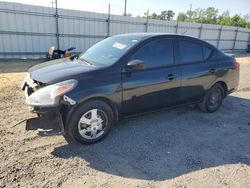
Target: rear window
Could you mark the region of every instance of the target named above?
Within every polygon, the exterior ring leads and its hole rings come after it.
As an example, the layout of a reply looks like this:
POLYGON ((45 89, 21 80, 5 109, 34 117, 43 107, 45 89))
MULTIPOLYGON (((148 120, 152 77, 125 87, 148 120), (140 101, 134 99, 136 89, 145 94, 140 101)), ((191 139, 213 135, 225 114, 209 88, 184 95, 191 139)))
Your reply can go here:
POLYGON ((181 56, 181 62, 184 63, 195 62, 199 61, 203 61, 202 45, 198 43, 191 41, 193 42, 186 40, 181 40, 179 41, 179 45, 181 56))

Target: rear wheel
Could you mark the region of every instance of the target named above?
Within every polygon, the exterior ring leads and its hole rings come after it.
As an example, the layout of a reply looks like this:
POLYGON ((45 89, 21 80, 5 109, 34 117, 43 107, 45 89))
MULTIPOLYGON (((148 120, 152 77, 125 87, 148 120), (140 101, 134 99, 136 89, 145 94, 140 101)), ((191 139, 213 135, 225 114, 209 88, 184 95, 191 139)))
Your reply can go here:
POLYGON ((199 104, 199 108, 203 111, 205 112, 209 112, 211 113, 217 111, 220 107, 222 103, 224 95, 223 92, 223 87, 219 84, 215 84, 208 90, 202 102, 202 103, 199 104))
POLYGON ((91 144, 96 142, 100 140, 106 136, 110 130, 114 123, 114 115, 112 110, 109 105, 102 101, 96 100, 92 100, 94 101, 89 101, 83 104, 79 107, 77 109, 72 116, 68 125, 66 128, 65 133, 65 137, 68 142, 71 142, 76 141, 82 144, 91 144))

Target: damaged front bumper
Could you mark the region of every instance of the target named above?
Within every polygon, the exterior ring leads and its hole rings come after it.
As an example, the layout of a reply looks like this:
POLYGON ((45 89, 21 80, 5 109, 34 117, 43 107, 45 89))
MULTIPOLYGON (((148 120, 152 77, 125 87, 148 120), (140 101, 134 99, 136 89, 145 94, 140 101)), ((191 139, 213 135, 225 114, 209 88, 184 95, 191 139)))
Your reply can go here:
POLYGON ((59 107, 61 106, 50 107, 34 106, 28 106, 28 110, 33 113, 41 114, 50 113, 57 113, 57 112, 59 113, 61 108, 59 107))
POLYGON ((63 135, 64 133, 64 123, 62 117, 61 110, 60 106, 56 107, 44 107, 34 106, 36 107, 29 106, 28 108, 30 112, 38 114, 37 115, 37 117, 35 118, 28 119, 26 125, 26 130, 38 130, 40 129, 44 131, 44 130, 48 130, 52 129, 53 130, 58 130, 58 128, 63 135))
POLYGON ((32 80, 29 75, 27 75, 24 80, 21 86, 21 89, 24 90, 27 106, 28 104, 28 110, 33 113, 35 113, 39 116, 36 118, 32 118, 28 120, 26 126, 26 130, 43 129, 44 129, 49 125, 54 125, 52 126, 53 127, 49 126, 51 128, 55 128, 59 127, 57 126, 58 124, 60 128, 62 133, 64 133, 64 123, 61 115, 66 113, 65 111, 68 107, 73 105, 77 103, 72 99, 65 95, 64 94, 61 98, 60 103, 53 106, 48 106, 30 105, 27 101, 31 94, 43 87, 45 87, 43 84, 32 80), (55 123, 55 119, 56 121, 58 123, 55 123), (32 122, 34 123, 29 123, 32 122))

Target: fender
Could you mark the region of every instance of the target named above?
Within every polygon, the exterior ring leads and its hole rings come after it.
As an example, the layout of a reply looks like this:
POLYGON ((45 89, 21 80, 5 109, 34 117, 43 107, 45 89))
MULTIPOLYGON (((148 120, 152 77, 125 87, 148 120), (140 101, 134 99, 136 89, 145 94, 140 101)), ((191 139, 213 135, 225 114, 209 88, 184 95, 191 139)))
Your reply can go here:
POLYGON ((121 95, 122 95, 121 91, 117 90, 110 93, 103 93, 103 89, 102 92, 97 92, 96 87, 95 89, 86 91, 78 93, 77 95, 65 95, 68 97, 62 97, 61 101, 62 100, 66 99, 70 99, 71 103, 67 101, 62 101, 63 105, 60 111, 61 114, 64 127, 66 127, 74 111, 81 105, 90 100, 101 100, 108 104, 112 109, 116 118, 116 123, 120 119, 121 103, 121 95), (72 102, 71 100, 75 101, 77 103, 72 102))

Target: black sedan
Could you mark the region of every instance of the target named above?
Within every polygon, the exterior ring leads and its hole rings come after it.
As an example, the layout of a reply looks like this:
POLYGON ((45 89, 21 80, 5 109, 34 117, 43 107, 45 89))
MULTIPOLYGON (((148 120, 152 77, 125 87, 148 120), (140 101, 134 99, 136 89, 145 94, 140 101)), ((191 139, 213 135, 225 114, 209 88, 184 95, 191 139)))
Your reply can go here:
POLYGON ((83 144, 89 144, 101 140, 120 119, 164 108, 176 107, 183 105, 197 104, 203 112, 214 112, 220 108, 223 99, 229 94, 237 89, 239 82, 239 65, 234 58, 225 54, 207 42, 187 36, 171 34, 143 33, 138 34, 125 34, 110 37, 94 45, 85 52, 79 55, 68 58, 51 61, 37 65, 31 68, 22 85, 22 89, 25 90, 26 102, 30 107, 31 111, 39 114, 52 113, 61 117, 62 123, 62 133, 68 142, 77 141, 83 144))

